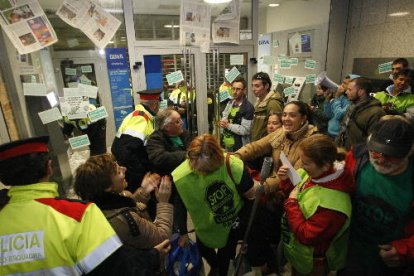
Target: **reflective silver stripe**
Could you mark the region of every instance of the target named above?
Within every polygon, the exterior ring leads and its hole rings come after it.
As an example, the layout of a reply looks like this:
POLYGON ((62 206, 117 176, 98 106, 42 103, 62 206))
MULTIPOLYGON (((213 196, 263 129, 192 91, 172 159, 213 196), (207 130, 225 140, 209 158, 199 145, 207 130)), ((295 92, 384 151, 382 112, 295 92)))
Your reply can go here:
POLYGON ((119 137, 118 137, 118 133, 117 135, 118 139, 122 134, 126 134, 140 139, 143 141, 145 141, 145 137, 144 133, 134 130, 130 129, 128 129, 124 132, 120 134, 119 133, 119 137))
POLYGON ((82 272, 87 273, 91 271, 109 256, 115 252, 120 246, 121 248, 122 243, 117 235, 113 235, 113 236, 109 238, 88 255, 78 262, 78 266, 82 272))
POLYGON ((57 267, 49 269, 43 269, 29 272, 25 272, 25 273, 21 272, 14 274, 7 274, 7 276, 36 276, 40 275, 47 276, 68 275, 79 276, 77 275, 82 275, 82 273, 77 266, 72 267, 66 266, 60 266, 62 267, 57 267))

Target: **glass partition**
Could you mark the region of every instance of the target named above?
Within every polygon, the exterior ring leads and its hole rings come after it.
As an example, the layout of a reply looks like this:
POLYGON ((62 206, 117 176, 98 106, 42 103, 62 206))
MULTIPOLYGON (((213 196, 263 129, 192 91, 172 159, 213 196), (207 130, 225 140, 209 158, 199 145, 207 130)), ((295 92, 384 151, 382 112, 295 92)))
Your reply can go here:
MULTIPOLYGON (((94 50, 96 47, 88 37, 80 30, 69 25, 62 20, 56 13, 63 2, 62 0, 51 1, 47 0, 38 0, 44 10, 54 29, 58 38, 58 42, 52 45, 55 51, 78 50, 94 50)), ((105 48, 123 48, 127 47, 126 31, 122 6, 122 0, 115 0, 113 1, 97 1, 98 4, 108 12, 109 12, 119 20, 121 21, 121 25, 110 42, 105 48)))
MULTIPOLYGON (((135 34, 136 40, 179 40, 180 8, 181 0, 171 0, 167 1, 155 0, 133 0, 134 12, 134 16, 135 34)), ((240 40, 251 40, 252 38, 251 32, 252 28, 252 1, 246 1, 240 0, 240 40)), ((211 6, 211 22, 225 9, 228 4, 215 4, 211 6)), ((191 0, 196 3, 202 0, 191 0)))

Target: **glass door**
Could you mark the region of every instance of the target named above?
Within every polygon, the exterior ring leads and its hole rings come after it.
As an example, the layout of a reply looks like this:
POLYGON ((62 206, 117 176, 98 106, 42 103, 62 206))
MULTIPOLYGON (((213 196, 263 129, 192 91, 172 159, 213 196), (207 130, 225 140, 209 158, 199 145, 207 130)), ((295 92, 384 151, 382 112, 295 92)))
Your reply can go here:
POLYGON ((182 71, 189 95, 187 97, 191 100, 191 91, 195 91, 193 111, 189 110, 187 122, 190 128, 193 121, 191 130, 193 134, 204 133, 213 133, 215 122, 217 119, 215 115, 219 113, 214 107, 218 101, 213 99, 217 96, 220 85, 224 82, 225 70, 236 66, 244 78, 249 82, 251 77, 249 68, 250 64, 249 61, 253 54, 253 46, 216 47, 219 53, 216 63, 213 63, 213 50, 209 53, 201 53, 199 49, 195 47, 183 48, 178 47, 172 48, 152 48, 135 46, 135 64, 139 64, 132 73, 133 86, 137 88, 136 91, 152 88, 162 88, 164 92, 164 100, 168 103, 169 97, 174 90, 177 89, 176 84, 172 85, 168 84, 166 77, 167 74, 180 70, 182 71), (237 64, 235 64, 236 58, 239 58, 237 64))

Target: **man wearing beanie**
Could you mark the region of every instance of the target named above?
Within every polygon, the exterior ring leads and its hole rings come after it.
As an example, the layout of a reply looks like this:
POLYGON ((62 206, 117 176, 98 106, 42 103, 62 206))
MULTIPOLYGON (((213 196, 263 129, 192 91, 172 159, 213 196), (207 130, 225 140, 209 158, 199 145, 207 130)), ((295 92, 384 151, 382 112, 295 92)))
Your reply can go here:
POLYGON ((407 264, 414 261, 414 222, 413 218, 414 188, 414 164, 412 154, 414 135, 414 128, 408 120, 401 116, 386 115, 374 125, 365 145, 356 145, 346 158, 354 165, 354 174, 356 178, 356 192, 354 200, 347 265, 338 275, 407 275, 407 264))

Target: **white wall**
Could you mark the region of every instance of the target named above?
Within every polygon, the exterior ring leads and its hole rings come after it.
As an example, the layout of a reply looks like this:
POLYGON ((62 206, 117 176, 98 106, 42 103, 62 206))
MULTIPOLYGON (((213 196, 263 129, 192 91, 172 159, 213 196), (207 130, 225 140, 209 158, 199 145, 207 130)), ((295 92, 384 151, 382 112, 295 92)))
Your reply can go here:
POLYGON ((346 46, 344 72, 351 72, 353 65, 353 58, 359 58, 414 57, 414 30, 413 26, 414 14, 414 1, 410 0, 352 0, 350 9, 346 42, 346 46), (409 12, 409 15, 400 17, 391 17, 387 15, 396 12, 409 12))
POLYGON ((261 22, 259 21, 259 33, 267 33, 284 30, 298 28, 311 25, 320 25, 329 21, 330 4, 331 0, 311 0, 309 1, 290 1, 282 2, 279 7, 275 7, 273 8, 267 7, 260 9, 259 18, 264 14, 265 14, 266 22, 265 29, 260 28, 261 22))

